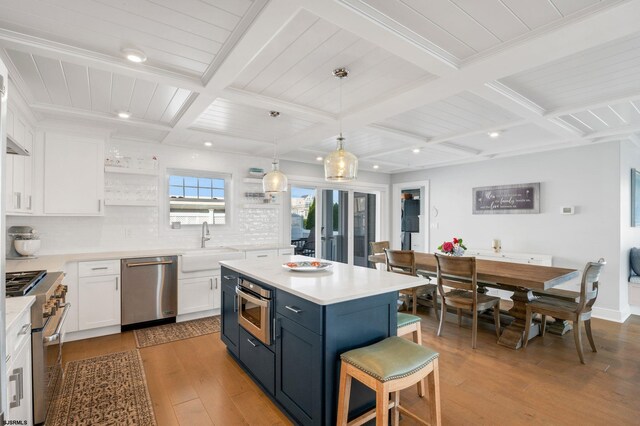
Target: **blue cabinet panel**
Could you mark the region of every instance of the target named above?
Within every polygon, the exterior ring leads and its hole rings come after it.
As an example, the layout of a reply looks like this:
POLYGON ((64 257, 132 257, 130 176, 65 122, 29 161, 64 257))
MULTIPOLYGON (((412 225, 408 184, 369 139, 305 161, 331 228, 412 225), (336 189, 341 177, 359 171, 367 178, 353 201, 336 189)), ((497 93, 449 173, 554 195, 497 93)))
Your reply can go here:
POLYGON ((275 355, 265 346, 258 340, 240 326, 239 343, 239 357, 241 361, 251 372, 258 381, 263 385, 266 390, 272 394, 275 392, 275 355))
POLYGON ((313 332, 278 313, 276 320, 276 399, 302 424, 321 424, 322 406, 322 336, 313 332))
POLYGON ((239 327, 237 313, 237 298, 235 292, 235 287, 237 283, 238 275, 237 273, 223 267, 221 272, 222 276, 221 297, 221 339, 226 345, 229 351, 238 357, 239 327))

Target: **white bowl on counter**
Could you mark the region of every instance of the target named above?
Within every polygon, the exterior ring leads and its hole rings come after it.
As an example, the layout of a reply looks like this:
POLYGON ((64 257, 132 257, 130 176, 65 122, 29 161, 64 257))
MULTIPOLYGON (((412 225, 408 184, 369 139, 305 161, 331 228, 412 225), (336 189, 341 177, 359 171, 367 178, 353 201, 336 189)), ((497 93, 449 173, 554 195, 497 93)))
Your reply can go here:
POLYGON ((41 240, 37 239, 32 239, 30 240, 14 240, 14 247, 18 253, 24 256, 31 256, 35 254, 40 248, 41 244, 41 240))

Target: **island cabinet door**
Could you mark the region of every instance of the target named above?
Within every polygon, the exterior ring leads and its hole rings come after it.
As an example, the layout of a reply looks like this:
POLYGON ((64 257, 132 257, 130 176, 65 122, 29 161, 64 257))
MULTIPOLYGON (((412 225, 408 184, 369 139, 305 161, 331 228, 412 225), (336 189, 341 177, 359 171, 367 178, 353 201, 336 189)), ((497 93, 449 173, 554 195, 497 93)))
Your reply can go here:
POLYGON ((238 357, 239 327, 237 313, 238 308, 237 303, 237 299, 235 291, 235 286, 237 282, 237 274, 233 273, 226 269, 222 270, 223 279, 221 295, 221 339, 226 345, 229 351, 238 357))
POLYGON ((276 400, 302 425, 315 425, 322 424, 322 397, 323 393, 322 384, 322 336, 315 333, 293 321, 277 313, 276 320, 276 400))

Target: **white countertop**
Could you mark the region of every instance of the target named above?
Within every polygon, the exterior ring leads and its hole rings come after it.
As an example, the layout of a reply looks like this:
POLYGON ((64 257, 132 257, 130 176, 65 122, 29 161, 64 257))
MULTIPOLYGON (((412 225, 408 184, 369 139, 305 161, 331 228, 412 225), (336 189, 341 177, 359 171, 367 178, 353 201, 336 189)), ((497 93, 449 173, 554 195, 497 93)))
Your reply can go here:
MULTIPOLYGON (((102 252, 82 253, 74 253, 54 255, 43 255, 33 259, 7 259, 6 264, 6 272, 14 272, 35 270, 62 271, 66 263, 71 262, 104 260, 142 257, 177 255, 185 254, 191 251, 201 251, 206 249, 197 248, 181 249, 156 249, 102 252)), ((283 248, 290 248, 290 245, 280 244, 260 244, 252 245, 248 244, 246 245, 229 245, 223 247, 240 251, 263 250, 283 248)), ((211 246, 210 249, 215 249, 215 246, 211 246)))
POLYGON ((6 298, 5 309, 6 310, 5 325, 6 329, 8 330, 23 313, 31 307, 35 301, 35 296, 23 296, 21 297, 14 297, 6 298))
POLYGON ((352 266, 337 262, 330 262, 334 265, 330 270, 319 272, 294 272, 283 268, 282 263, 294 261, 309 261, 310 258, 302 256, 278 256, 280 257, 255 260, 230 260, 220 261, 221 264, 242 274, 320 305, 327 305, 400 290, 427 284, 428 280, 422 277, 415 277, 368 268, 356 266, 352 266))

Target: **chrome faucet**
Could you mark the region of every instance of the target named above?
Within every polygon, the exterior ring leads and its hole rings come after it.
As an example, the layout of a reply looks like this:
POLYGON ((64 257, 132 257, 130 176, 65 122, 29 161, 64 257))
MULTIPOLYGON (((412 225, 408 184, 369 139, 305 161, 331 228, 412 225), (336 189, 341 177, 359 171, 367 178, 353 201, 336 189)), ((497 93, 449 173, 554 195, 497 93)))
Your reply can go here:
POLYGON ((205 243, 211 239, 210 237, 210 233, 209 228, 207 221, 203 221, 202 226, 201 247, 202 248, 206 248, 205 243))

